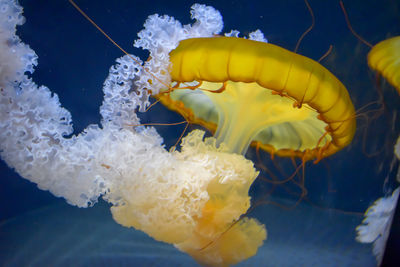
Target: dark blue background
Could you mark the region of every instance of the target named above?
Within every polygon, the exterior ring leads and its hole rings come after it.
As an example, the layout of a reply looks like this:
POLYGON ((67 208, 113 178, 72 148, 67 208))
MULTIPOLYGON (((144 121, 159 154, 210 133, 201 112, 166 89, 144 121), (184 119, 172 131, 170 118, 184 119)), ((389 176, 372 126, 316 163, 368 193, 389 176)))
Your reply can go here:
MULTIPOLYGON (((21 0, 27 22, 17 30, 23 41, 29 44, 39 56, 39 64, 33 76, 37 84, 47 86, 59 95, 62 105, 72 113, 75 132, 79 134, 88 124, 100 122, 99 110, 102 100, 102 84, 108 73, 109 68, 122 53, 103 36, 66 1, 21 0)), ((382 83, 386 107, 383 115, 373 121, 374 112, 368 114, 370 120, 358 119, 358 128, 353 143, 347 148, 316 165, 308 163, 306 167, 306 187, 309 193, 305 200, 324 208, 335 208, 345 211, 362 212, 378 198, 388 194, 397 185, 394 178, 398 163, 390 171, 390 163, 393 157, 393 145, 399 133, 399 120, 393 117, 399 110, 400 98, 392 86, 382 83), (378 151, 377 156, 370 156, 378 151)), ((213 6, 221 12, 225 23, 224 32, 236 29, 246 34, 256 29, 262 30, 269 41, 293 51, 299 36, 307 29, 312 21, 303 0, 249 1, 98 1, 81 0, 76 3, 123 48, 145 60, 148 53, 131 46, 148 15, 156 13, 171 15, 184 24, 191 23, 189 11, 192 4, 198 2, 213 6)), ((356 109, 378 99, 375 75, 367 66, 366 58, 369 48, 358 41, 348 30, 338 0, 310 1, 316 20, 314 29, 303 39, 298 52, 317 61, 333 44, 333 51, 322 63, 340 79, 348 89, 356 109)), ((367 40, 373 44, 392 36, 400 35, 400 1, 344 1, 354 29, 367 40)), ((35 185, 21 178, 0 161, 0 219, 3 220, 31 210, 64 200, 56 198, 49 193, 37 189, 35 185)), ((177 122, 183 119, 157 104, 149 114, 142 114, 142 122, 177 122)), ((179 126, 158 127, 168 146, 174 145, 183 128, 179 126)), ((268 186, 259 181, 252 188, 253 199, 260 199, 268 186)), ((398 238, 392 240, 389 247, 399 250, 399 226, 392 232, 398 238)), ((277 189, 273 192, 277 196, 285 196, 283 190, 277 189)), ((285 167, 287 162, 277 159, 278 164, 285 167)), ((369 109, 377 109, 376 104, 369 109)), ((250 158, 254 151, 249 151, 250 158)))

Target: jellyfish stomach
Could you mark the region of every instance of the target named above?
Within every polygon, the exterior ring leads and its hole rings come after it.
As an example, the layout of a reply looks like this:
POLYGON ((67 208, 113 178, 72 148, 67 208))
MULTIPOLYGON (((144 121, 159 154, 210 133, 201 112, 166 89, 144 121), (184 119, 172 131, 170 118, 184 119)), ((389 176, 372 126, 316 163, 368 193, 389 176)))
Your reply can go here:
MULTIPOLYGON (((276 94, 275 95, 271 89, 270 93, 266 93, 266 88, 260 86, 254 82, 250 83, 236 82, 229 81, 225 83, 226 88, 223 93, 216 93, 204 91, 205 94, 213 94, 211 98, 217 108, 218 118, 218 127, 215 135, 218 144, 224 144, 230 152, 241 154, 245 154, 250 144, 261 131, 283 123, 288 123, 298 121, 303 121, 310 117, 314 111, 306 108, 294 108, 292 99, 276 94)), ((212 87, 209 82, 204 82, 200 88, 212 87)))

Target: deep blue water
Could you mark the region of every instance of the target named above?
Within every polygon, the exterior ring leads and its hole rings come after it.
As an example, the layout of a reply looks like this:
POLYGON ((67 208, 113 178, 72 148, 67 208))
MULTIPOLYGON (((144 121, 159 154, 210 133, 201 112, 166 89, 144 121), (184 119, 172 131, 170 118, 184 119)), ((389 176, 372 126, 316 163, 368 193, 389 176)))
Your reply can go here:
MULTIPOLYGON (((109 68, 122 53, 115 47, 89 23, 66 1, 55 1, 27 0, 21 2, 27 22, 17 30, 23 41, 29 44, 39 56, 39 64, 33 76, 36 83, 45 85, 59 95, 61 104, 72 113, 75 132, 79 134, 87 125, 101 121, 98 111, 102 101, 102 84, 108 73, 109 68)), ((390 193, 397 184, 395 179, 398 163, 390 171, 390 163, 393 157, 393 146, 400 131, 400 126, 397 114, 400 106, 400 98, 394 88, 383 82, 382 87, 386 108, 380 117, 373 119, 376 112, 368 113, 369 121, 360 117, 355 138, 350 146, 316 165, 309 162, 306 166, 306 186, 308 194, 303 203, 326 210, 332 209, 348 212, 362 213, 374 200, 390 193)), ((118 43, 129 52, 146 59, 147 53, 132 46, 147 16, 155 13, 172 15, 184 24, 191 23, 189 11, 192 4, 198 2, 211 5, 220 11, 224 20, 224 32, 236 29, 246 34, 257 29, 262 30, 268 41, 293 51, 299 37, 310 25, 311 19, 303 0, 248 1, 142 1, 81 1, 76 3, 118 43)), ((357 40, 349 31, 338 1, 331 0, 323 1, 309 0, 315 16, 315 27, 304 39, 297 52, 317 61, 333 44, 333 52, 321 63, 340 79, 347 88, 356 109, 378 99, 375 75, 367 66, 366 58, 369 48, 357 40)), ((358 1, 344 1, 354 29, 372 44, 400 34, 400 1, 390 0, 358 1)), ((35 185, 21 178, 0 161, 0 220, 3 221, 30 212, 51 206, 64 205, 64 200, 53 197, 50 193, 38 190, 35 185)), ((182 121, 180 117, 156 104, 149 114, 142 114, 143 122, 171 122, 182 121)), ((168 147, 173 145, 184 128, 179 126, 158 127, 168 147)), ((265 198, 265 192, 270 190, 272 186, 257 180, 251 191, 255 203, 265 198)), ((283 188, 277 187, 270 198, 296 199, 283 188)), ((287 177, 287 173, 280 171, 288 166, 287 160, 275 159, 277 166, 274 170, 279 177, 287 177)), ((397 238, 390 243, 388 250, 399 250, 399 227, 393 233, 397 238)), ((299 190, 296 186, 288 185, 288 189, 298 194, 299 190)), ((262 217, 262 207, 254 212, 262 217)), ((250 150, 247 157, 254 157, 254 151, 250 150)), ((368 108, 376 109, 377 105, 368 108)), ((263 155, 266 162, 269 158, 263 155)))

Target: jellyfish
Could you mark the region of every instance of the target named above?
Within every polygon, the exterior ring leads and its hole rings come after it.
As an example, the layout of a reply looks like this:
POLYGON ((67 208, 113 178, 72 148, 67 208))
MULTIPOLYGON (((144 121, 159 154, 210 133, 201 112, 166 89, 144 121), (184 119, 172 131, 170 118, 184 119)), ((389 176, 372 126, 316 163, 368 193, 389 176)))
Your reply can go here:
POLYGON ((374 46, 373 46, 368 55, 368 64, 370 68, 376 71, 384 77, 392 86, 396 88, 400 94, 400 36, 396 36, 385 40, 380 42, 374 46))
POLYGON ((356 128, 354 107, 345 87, 336 77, 320 64, 310 59, 269 43, 233 37, 202 38, 187 39, 180 42, 179 46, 170 52, 172 87, 172 91, 161 91, 158 97, 164 105, 182 114, 187 120, 204 126, 214 132, 218 143, 226 145, 232 153, 245 154, 251 142, 272 154, 283 156, 297 156, 305 161, 315 158, 319 160, 336 152, 350 143, 356 128))
POLYGON ((379 266, 382 262, 385 250, 386 245, 390 232, 390 230, 394 216, 399 196, 400 187, 398 187, 391 193, 393 194, 383 197, 379 198, 371 204, 365 212, 364 218, 362 222, 356 229, 357 234, 356 239, 358 242, 365 243, 373 243, 373 253, 379 266))

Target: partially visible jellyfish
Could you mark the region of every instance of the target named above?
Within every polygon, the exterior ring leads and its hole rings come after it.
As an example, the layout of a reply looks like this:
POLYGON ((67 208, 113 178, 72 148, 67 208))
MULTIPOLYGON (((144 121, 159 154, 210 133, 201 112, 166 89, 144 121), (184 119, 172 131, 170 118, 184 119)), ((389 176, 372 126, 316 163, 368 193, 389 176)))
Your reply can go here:
POLYGON ((356 240, 362 243, 373 243, 373 254, 375 255, 378 266, 381 264, 385 250, 386 245, 389 235, 398 200, 399 197, 400 187, 397 187, 392 194, 386 197, 382 197, 376 200, 366 211, 362 223, 356 229, 357 233, 356 240))
POLYGON ((396 36, 385 40, 380 42, 374 46, 372 48, 368 55, 368 64, 370 68, 376 71, 382 75, 392 86, 396 88, 400 94, 400 36, 396 36))

